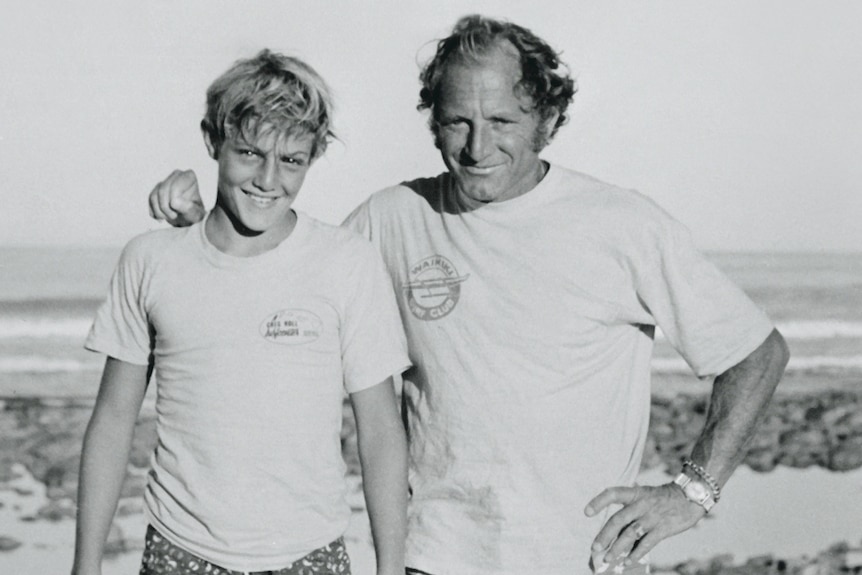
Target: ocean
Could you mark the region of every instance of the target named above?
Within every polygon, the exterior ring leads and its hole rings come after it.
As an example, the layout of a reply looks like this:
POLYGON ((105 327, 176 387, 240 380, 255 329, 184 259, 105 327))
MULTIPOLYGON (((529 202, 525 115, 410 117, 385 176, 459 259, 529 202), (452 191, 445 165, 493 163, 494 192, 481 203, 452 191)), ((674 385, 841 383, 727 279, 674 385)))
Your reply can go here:
MULTIPOLYGON (((81 347, 94 313, 103 298, 120 249, 0 248, 0 405, 8 397, 94 397, 104 359, 81 347)), ((769 554, 785 557, 814 556, 839 541, 859 543, 859 513, 849 502, 862 500, 862 469, 839 473, 818 467, 799 469, 781 466, 766 474, 741 466, 725 489, 720 507, 694 529, 661 543, 651 554, 655 565, 674 565, 689 558, 702 559, 730 553, 738 561, 769 554), (818 528, 811 529, 813 517, 818 528)), ((831 387, 859 387, 862 382, 862 253, 856 254, 713 254, 709 256, 769 314, 787 338, 793 355, 783 384, 813 391, 831 387)), ((30 517, 47 504, 46 488, 19 465, 17 482, 0 489, 0 506, 9 512, 0 513, 0 536, 23 544, 12 553, 0 553, 0 572, 52 572, 70 565, 74 538, 74 521, 33 521, 30 517)), ((136 512, 116 520, 130 543, 127 551, 104 563, 105 575, 133 572, 140 559, 140 544, 146 524, 144 514, 136 512)), ((360 491, 355 487, 355 514, 346 538, 357 573, 372 572, 374 558, 360 491)), ((678 384, 689 371, 683 360, 658 336, 653 366, 653 385, 678 384)), ((672 477, 656 467, 642 472, 637 481, 646 485, 665 483, 672 477)))
MULTIPOLYGON (((7 248, 0 248, 0 391, 22 395, 34 393, 39 395, 93 393, 104 358, 83 350, 82 344, 95 310, 104 297, 111 273, 119 254, 119 248, 7 248)), ((807 254, 774 253, 742 254, 719 253, 708 256, 731 278, 771 317, 788 341, 793 355, 785 378, 814 387, 837 383, 862 384, 862 254, 811 253, 807 254)), ((659 333, 653 365, 653 379, 690 372, 687 365, 663 340, 659 333)))

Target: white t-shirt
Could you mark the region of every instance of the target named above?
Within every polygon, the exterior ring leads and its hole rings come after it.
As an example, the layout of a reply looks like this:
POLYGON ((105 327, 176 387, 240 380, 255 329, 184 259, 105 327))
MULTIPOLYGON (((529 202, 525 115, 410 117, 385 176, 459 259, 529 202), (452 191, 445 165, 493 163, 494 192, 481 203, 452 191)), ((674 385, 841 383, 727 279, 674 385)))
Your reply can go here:
POLYGON ((397 293, 414 367, 404 374, 406 403, 409 414, 411 504, 409 510, 408 565, 431 573, 541 573, 545 575, 588 571, 589 549, 605 518, 587 519, 582 512, 588 501, 606 487, 632 484, 639 467, 647 432, 650 403, 650 361, 656 324, 700 376, 716 375, 739 362, 765 340, 773 326, 751 301, 695 250, 687 231, 646 197, 553 165, 542 182, 526 194, 504 202, 470 206, 456 197, 449 174, 413 181, 378 192, 352 213, 345 225, 368 236, 381 250, 397 293))
POLYGON ((158 444, 154 452, 145 495, 146 510, 151 523, 172 542, 212 562, 233 570, 254 571, 280 568, 342 535, 350 519, 340 442, 343 395, 376 385, 409 365, 403 331, 388 276, 374 247, 348 230, 322 224, 300 213, 294 231, 277 248, 255 257, 232 257, 217 250, 206 238, 203 222, 190 228, 160 230, 137 237, 126 246, 114 276, 106 303, 100 308, 85 347, 133 364, 147 364, 151 356, 156 363, 158 444))

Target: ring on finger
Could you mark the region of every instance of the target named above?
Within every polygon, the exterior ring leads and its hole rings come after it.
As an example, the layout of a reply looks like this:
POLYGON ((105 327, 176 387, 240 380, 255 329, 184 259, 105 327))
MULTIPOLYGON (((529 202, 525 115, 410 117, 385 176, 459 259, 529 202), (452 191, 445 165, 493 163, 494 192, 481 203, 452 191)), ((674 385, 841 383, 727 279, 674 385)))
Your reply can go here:
POLYGON ((634 534, 635 536, 638 540, 643 538, 646 534, 644 527, 641 524, 637 523, 634 526, 634 534))

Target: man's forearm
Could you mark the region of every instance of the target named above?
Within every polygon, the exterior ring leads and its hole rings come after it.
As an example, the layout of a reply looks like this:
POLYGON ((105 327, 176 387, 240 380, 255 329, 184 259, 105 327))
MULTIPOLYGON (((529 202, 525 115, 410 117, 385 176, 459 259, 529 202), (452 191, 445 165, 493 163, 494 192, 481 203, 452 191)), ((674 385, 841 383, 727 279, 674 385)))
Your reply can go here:
POLYGON ((716 479, 719 485, 724 485, 745 455, 745 447, 753 436, 787 364, 789 353, 783 337, 774 329, 767 339, 743 361, 716 377, 704 428, 691 453, 691 459, 705 468, 708 473, 716 479))

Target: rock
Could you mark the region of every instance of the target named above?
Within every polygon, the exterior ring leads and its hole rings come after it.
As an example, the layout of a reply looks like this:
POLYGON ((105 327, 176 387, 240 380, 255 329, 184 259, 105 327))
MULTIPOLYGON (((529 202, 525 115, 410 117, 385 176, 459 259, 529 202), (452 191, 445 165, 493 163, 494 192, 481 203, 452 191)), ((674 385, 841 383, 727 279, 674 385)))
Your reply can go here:
POLYGON ((0 552, 5 552, 15 550, 23 544, 21 542, 13 538, 6 536, 0 536, 0 552))
POLYGON ((143 512, 143 501, 139 498, 129 498, 131 499, 123 500, 120 502, 116 513, 117 517, 124 517, 139 514, 143 512))
POLYGON ((115 556, 123 553, 129 550, 124 533, 118 525, 115 523, 112 525, 108 535, 104 551, 104 557, 110 557, 115 556))
POLYGON ((656 447, 656 442, 652 435, 647 437, 645 445, 644 452, 641 464, 641 469, 653 469, 661 466, 663 462, 661 457, 658 453, 656 447))
POLYGON ((831 408, 823 414, 821 421, 827 428, 831 428, 853 413, 856 409, 854 405, 840 405, 831 408))
POLYGON ((834 471, 847 471, 856 469, 862 466, 862 435, 858 435, 849 438, 843 441, 836 446, 829 455, 828 468, 834 471))
POLYGON ((749 451, 744 461, 751 469, 757 472, 768 472, 773 470, 777 467, 776 454, 776 450, 767 448, 754 451, 749 451))
POLYGON ((829 459, 829 453, 827 437, 821 429, 803 429, 790 430, 782 434, 780 439, 781 449, 781 454, 778 458, 778 463, 791 467, 802 468, 814 465, 826 464, 829 459))
POLYGON ((37 511, 35 519, 46 520, 56 522, 65 519, 74 519, 76 515, 75 507, 70 499, 64 499, 62 500, 51 500, 37 511))

